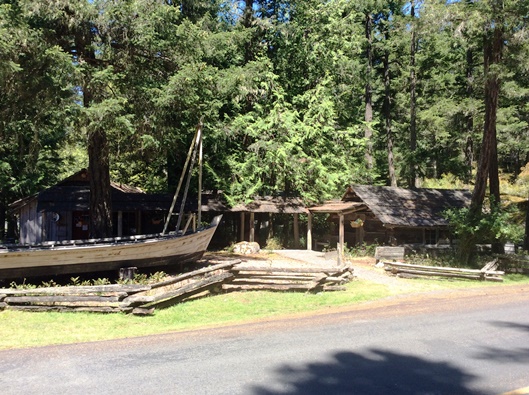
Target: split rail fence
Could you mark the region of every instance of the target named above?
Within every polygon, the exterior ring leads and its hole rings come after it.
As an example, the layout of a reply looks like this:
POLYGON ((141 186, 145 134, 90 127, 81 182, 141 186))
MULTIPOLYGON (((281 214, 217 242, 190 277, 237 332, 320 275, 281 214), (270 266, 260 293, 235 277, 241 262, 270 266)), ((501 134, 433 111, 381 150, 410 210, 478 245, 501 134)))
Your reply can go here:
POLYGON ((296 291, 315 292, 344 290, 343 285, 353 279, 353 268, 349 266, 335 267, 260 267, 245 265, 239 260, 217 263, 207 267, 179 275, 157 283, 146 285, 118 284, 94 286, 71 286, 25 289, 0 289, 0 310, 5 309, 42 312, 46 311, 73 312, 77 311, 106 313, 117 312, 131 313, 137 315, 151 315, 156 308, 163 308, 196 297, 223 292, 249 290, 296 291))
POLYGON ((477 270, 446 267, 442 267, 415 265, 398 262, 384 262, 385 270, 399 277, 410 278, 433 277, 438 277, 459 278, 475 280, 502 282, 504 273, 503 271, 494 270, 498 265, 498 260, 496 259, 486 264, 482 269, 477 270))

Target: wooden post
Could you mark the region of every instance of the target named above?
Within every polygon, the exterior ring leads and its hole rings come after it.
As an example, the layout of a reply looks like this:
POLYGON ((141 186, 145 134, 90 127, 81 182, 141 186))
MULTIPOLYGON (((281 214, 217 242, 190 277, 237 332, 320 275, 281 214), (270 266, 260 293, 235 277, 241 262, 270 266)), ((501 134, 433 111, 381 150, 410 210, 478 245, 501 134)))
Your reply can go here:
POLYGON ((338 249, 338 264, 341 265, 344 261, 344 214, 340 212, 339 217, 339 237, 337 249, 338 249))
POLYGON ((72 240, 73 218, 73 213, 70 211, 69 210, 66 214, 67 230, 67 238, 68 240, 72 240))
POLYGON ((355 229, 356 243, 358 245, 362 245, 364 241, 365 233, 363 226, 361 226, 355 229))
POLYGON ((307 233, 307 250, 312 250, 312 214, 309 210, 308 214, 307 233))
POLYGON ((299 214, 295 213, 294 216, 293 226, 294 238, 294 248, 297 249, 299 248, 299 214))
POLYGON ((145 232, 142 232, 142 224, 141 215, 141 211, 137 210, 136 213, 136 234, 141 234, 145 232))
MULTIPOLYGON (((203 143, 202 134, 200 134, 199 147, 199 164, 198 187, 198 227, 201 227, 202 219, 202 183, 203 161, 203 143)), ((196 231, 196 227, 194 222, 193 226, 193 230, 196 231)))
POLYGON ((122 211, 118 211, 117 226, 117 235, 118 237, 122 237, 123 235, 123 213, 122 211))
POLYGON ((240 241, 244 241, 245 235, 245 213, 243 212, 241 212, 240 217, 240 241))
POLYGON ((37 242, 40 242, 47 241, 47 233, 46 229, 48 224, 47 223, 47 215, 46 211, 42 211, 41 220, 41 229, 40 240, 37 240, 37 242))
POLYGON ((250 214, 250 219, 249 238, 249 242, 254 242, 255 240, 255 214, 256 213, 252 212, 250 214))

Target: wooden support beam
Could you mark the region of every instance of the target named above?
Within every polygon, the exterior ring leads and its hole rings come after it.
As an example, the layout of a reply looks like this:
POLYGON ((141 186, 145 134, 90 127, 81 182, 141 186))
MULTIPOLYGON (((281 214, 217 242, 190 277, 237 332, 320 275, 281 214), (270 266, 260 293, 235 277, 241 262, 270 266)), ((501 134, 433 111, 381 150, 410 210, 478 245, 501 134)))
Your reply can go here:
POLYGON ((245 213, 243 212, 241 212, 240 217, 240 241, 245 241, 245 213))
POLYGON ((344 214, 340 212, 339 219, 339 238, 337 247, 338 253, 338 265, 339 265, 343 264, 344 260, 344 214))
POLYGON ((310 211, 308 214, 307 233, 307 250, 312 250, 312 214, 310 211))
POLYGON ((255 240, 255 214, 256 213, 252 212, 250 214, 250 221, 249 238, 249 242, 254 242, 255 240))
POLYGON ((123 211, 118 211, 117 228, 117 235, 118 237, 122 237, 123 235, 123 211))
POLYGON ((300 239, 299 234, 299 214, 295 213, 294 216, 293 226, 294 240, 294 248, 297 249, 299 248, 299 243, 300 239))

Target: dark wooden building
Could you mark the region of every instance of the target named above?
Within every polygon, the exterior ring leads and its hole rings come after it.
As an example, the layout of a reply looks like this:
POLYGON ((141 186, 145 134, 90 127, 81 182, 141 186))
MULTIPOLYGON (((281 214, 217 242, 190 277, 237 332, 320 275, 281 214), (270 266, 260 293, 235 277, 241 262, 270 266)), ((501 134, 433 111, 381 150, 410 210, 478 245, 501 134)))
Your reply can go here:
MULTIPOLYGON (((55 185, 39 193, 10 204, 10 211, 18 218, 19 232, 19 242, 23 244, 35 244, 45 241, 89 239, 89 198, 90 194, 89 179, 89 171, 83 169, 55 185)), ((139 234, 161 233, 173 197, 168 194, 148 194, 138 188, 111 182, 111 192, 114 228, 114 236, 127 236, 139 234)), ((190 200, 186 207, 186 212, 195 212, 198 205, 190 200)))
POLYGON ((339 229, 338 236, 334 236, 338 244, 341 239, 350 246, 362 243, 373 243, 389 245, 412 244, 434 244, 446 241, 449 237, 448 223, 442 213, 449 208, 462 208, 470 206, 471 192, 466 190, 426 189, 428 188, 409 189, 379 186, 353 185, 348 187, 341 200, 309 208, 311 215, 322 213, 331 214, 330 220, 334 222, 339 229))

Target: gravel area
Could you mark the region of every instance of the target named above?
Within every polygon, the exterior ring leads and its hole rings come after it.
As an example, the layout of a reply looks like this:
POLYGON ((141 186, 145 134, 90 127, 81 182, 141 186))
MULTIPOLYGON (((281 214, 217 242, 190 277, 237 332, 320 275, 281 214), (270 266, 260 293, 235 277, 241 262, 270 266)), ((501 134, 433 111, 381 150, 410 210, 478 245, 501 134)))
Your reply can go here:
MULTIPOLYGON (((220 255, 212 254, 208 257, 216 261, 236 258, 241 260, 243 264, 247 264, 262 267, 280 267, 299 266, 334 267, 338 266, 336 251, 331 252, 327 252, 304 250, 263 250, 256 254, 245 255, 241 254, 220 255)), ((354 267, 354 276, 359 279, 366 280, 375 283, 386 285, 390 287, 406 288, 409 284, 404 280, 389 275, 381 268, 375 267, 375 259, 370 257, 364 257, 362 258, 354 258, 349 261, 350 265, 354 267)))
MULTIPOLYGON (((366 257, 364 258, 353 258, 350 262, 354 269, 354 274, 358 279, 362 279, 377 283, 391 286, 394 285, 403 286, 403 280, 387 275, 382 268, 376 268, 374 258, 366 257)), ((273 253, 278 256, 301 262, 310 265, 323 267, 328 266, 337 266, 337 255, 336 251, 332 252, 324 252, 305 250, 274 250, 273 253)))

